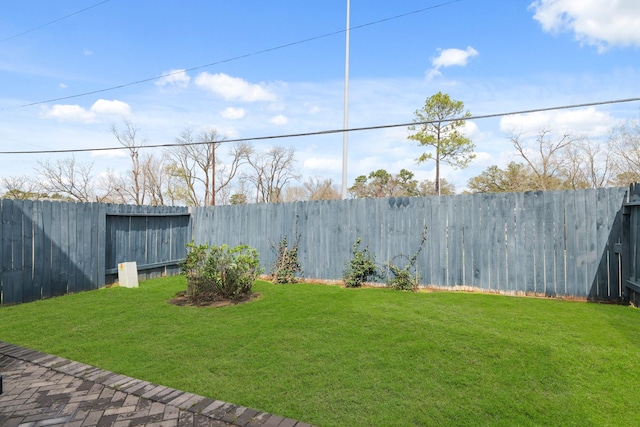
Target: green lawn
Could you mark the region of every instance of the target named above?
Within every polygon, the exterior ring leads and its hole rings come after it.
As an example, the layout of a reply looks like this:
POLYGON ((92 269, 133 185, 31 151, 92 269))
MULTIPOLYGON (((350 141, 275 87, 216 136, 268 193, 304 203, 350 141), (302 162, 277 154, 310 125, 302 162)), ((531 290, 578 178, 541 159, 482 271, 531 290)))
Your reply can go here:
POLYGON ((166 301, 186 286, 182 276, 142 282, 139 289, 110 288, 0 309, 0 339, 157 383, 322 426, 541 425, 638 425, 636 406, 640 397, 640 311, 629 307, 463 293, 407 293, 383 289, 346 289, 336 286, 302 284, 278 285, 258 281, 254 289, 263 295, 249 304, 220 308, 176 307, 166 301))

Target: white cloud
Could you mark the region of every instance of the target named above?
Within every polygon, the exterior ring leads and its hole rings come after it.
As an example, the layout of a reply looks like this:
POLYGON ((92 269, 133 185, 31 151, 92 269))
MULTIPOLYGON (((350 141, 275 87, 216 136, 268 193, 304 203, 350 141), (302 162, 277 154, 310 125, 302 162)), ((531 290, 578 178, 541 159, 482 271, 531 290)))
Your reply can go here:
POLYGON ((262 85, 250 83, 240 78, 230 76, 224 73, 210 74, 205 71, 196 77, 195 84, 202 88, 210 91, 226 100, 238 100, 247 102, 266 101, 274 101, 277 97, 262 85))
POLYGON ((456 49, 457 48, 443 49, 438 49, 439 53, 432 61, 433 68, 427 72, 427 77, 430 78, 441 75, 440 70, 441 68, 453 66, 466 66, 470 58, 476 56, 480 53, 472 47, 468 46, 466 50, 456 49))
POLYGON ((72 121, 88 123, 97 121, 99 115, 127 115, 131 112, 131 108, 127 103, 116 100, 109 100, 99 99, 88 110, 78 105, 67 105, 57 104, 49 108, 44 107, 42 117, 56 119, 62 121, 72 121))
POLYGON ((616 45, 623 46, 640 46, 640 3, 636 0, 536 0, 530 4, 529 9, 535 12, 534 19, 540 22, 544 31, 555 33, 565 31, 573 32, 575 39, 584 44, 596 46, 601 52, 608 47, 616 45))
POLYGON ((43 117, 57 119, 61 121, 78 121, 87 123, 95 121, 95 115, 93 112, 89 111, 78 105, 63 105, 57 104, 49 108, 44 108, 43 117))
POLYGON ((220 113, 224 118, 229 119, 239 119, 244 117, 245 115, 245 110, 241 108, 239 108, 227 107, 225 110, 220 113))
POLYGON ((475 140, 479 138, 482 134, 476 122, 472 121, 466 121, 461 129, 461 133, 465 134, 464 135, 472 140, 475 140))
POLYGON ((311 171, 320 171, 328 173, 339 173, 342 169, 342 160, 334 158, 321 158, 323 157, 316 158, 312 157, 307 159, 303 163, 303 169, 311 171))
POLYGON ((61 83, 57 86, 61 89, 65 89, 69 86, 65 85, 67 84, 61 83))
POLYGON ((608 113, 599 111, 594 107, 589 107, 584 109, 542 112, 527 114, 519 114, 511 116, 505 116, 500 121, 500 131, 507 133, 514 133, 528 136, 536 134, 542 130, 548 130, 555 133, 571 133, 577 135, 588 135, 593 137, 606 135, 615 119, 608 113))
POLYGON ((191 77, 187 75, 186 71, 183 69, 177 69, 175 70, 171 70, 167 72, 164 72, 162 77, 155 81, 155 85, 159 86, 163 86, 170 85, 178 87, 187 87, 190 81, 191 77))
POLYGON ((85 50, 84 48, 83 53, 85 56, 89 56, 93 55, 94 52, 90 50, 86 49, 85 50))
POLYGON ((456 49, 455 48, 440 50, 440 54, 435 58, 432 61, 433 66, 437 68, 453 66, 463 66, 467 65, 468 60, 472 57, 478 55, 478 53, 475 49, 468 46, 466 50, 456 49))
POLYGON ((130 105, 124 102, 116 100, 109 100, 99 99, 91 106, 91 111, 97 114, 120 115, 126 115, 130 114, 131 110, 130 105))
POLYGON ((288 119, 286 116, 282 115, 279 115, 275 116, 269 120, 270 123, 278 125, 283 125, 288 123, 288 119))

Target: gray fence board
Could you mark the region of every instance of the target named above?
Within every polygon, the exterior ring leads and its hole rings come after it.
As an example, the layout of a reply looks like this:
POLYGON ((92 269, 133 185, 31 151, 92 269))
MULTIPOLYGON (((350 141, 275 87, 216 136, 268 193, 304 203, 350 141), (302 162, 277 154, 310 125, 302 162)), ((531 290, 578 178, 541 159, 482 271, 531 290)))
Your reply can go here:
POLYGON ((52 237, 51 239, 53 225, 52 218, 52 203, 48 201, 42 202, 42 226, 41 224, 43 238, 42 261, 42 298, 48 298, 52 296, 53 289, 52 284, 52 273, 53 269, 52 254, 52 237))
POLYGON ((588 296, 594 298, 599 297, 597 289, 597 272, 599 265, 600 258, 597 249, 597 204, 596 191, 592 189, 585 190, 586 196, 586 210, 587 214, 586 231, 585 235, 587 239, 586 257, 588 296))
POLYGON ((70 293, 74 293, 79 292, 82 288, 79 282, 81 281, 81 263, 82 259, 79 251, 78 238, 78 233, 81 227, 78 223, 79 219, 78 205, 76 203, 69 205, 68 220, 67 226, 69 231, 67 258, 68 258, 68 278, 69 276, 67 292, 70 293))
POLYGON ((479 268, 480 272, 478 285, 477 286, 484 289, 493 289, 492 275, 495 265, 490 262, 492 255, 492 251, 494 244, 493 232, 495 234, 495 227, 493 215, 493 206, 495 199, 495 195, 491 194, 486 194, 481 200, 481 204, 479 207, 480 227, 478 231, 480 237, 478 238, 479 245, 478 250, 480 254, 479 261, 480 259, 479 268))
POLYGON ((578 264, 578 252, 577 237, 579 230, 581 218, 577 214, 578 208, 583 205, 574 192, 565 196, 565 203, 567 214, 565 217, 566 225, 566 251, 567 255, 566 262, 566 273, 565 294, 577 295, 580 289, 578 276, 579 277, 578 271, 580 267, 578 264))
POLYGON ((472 197, 469 201, 470 231, 468 240, 471 254, 471 269, 470 280, 464 285, 472 287, 480 287, 480 274, 482 253, 481 244, 480 246, 482 235, 482 223, 481 212, 479 206, 482 200, 480 197, 472 197))
POLYGON ((509 240, 507 252, 508 256, 507 262, 508 274, 507 280, 511 285, 510 290, 522 293, 526 291, 527 275, 529 273, 526 268, 518 268, 518 264, 524 261, 528 256, 524 249, 525 248, 524 205, 524 193, 514 193, 514 209, 512 221, 509 228, 513 237, 509 240))
POLYGON ((12 256, 11 252, 12 248, 11 243, 11 232, 12 228, 11 219, 12 212, 11 201, 7 200, 3 200, 1 204, 2 230, 1 237, 2 251, 1 255, 2 259, 1 281, 3 285, 2 291, 3 303, 14 301, 13 300, 12 289, 9 288, 10 282, 10 273, 12 266, 12 256))
MULTIPOLYGON (((22 243, 23 223, 22 211, 17 203, 12 203, 12 217, 11 222, 13 227, 12 230, 11 242, 12 248, 12 260, 11 281, 22 285, 23 273, 23 250, 22 243)), ((13 294, 13 298, 16 300, 22 300, 24 296, 23 290, 23 286, 15 286, 13 294)))
POLYGON ((495 254, 496 258, 494 263, 495 267, 493 285, 495 290, 504 291, 509 287, 506 281, 507 240, 507 226, 506 224, 509 219, 509 198, 510 194, 506 194, 505 197, 496 197, 493 208, 494 208, 493 225, 495 231, 494 236, 496 247, 495 254))
POLYGON ((35 300, 43 298, 44 291, 43 274, 45 270, 44 267, 44 240, 45 238, 43 226, 43 203, 34 203, 31 217, 33 233, 33 252, 34 256, 33 260, 32 277, 32 281, 35 292, 35 300))
POLYGON ((555 212, 554 205, 557 192, 543 192, 544 205, 540 206, 541 214, 544 219, 544 231, 543 231, 545 247, 544 256, 544 262, 545 268, 544 272, 545 280, 545 288, 544 292, 546 296, 554 296, 556 287, 555 278, 555 247, 554 242, 555 238, 554 217, 555 212))
POLYGON ((596 252, 598 257, 599 263, 596 273, 597 297, 600 298, 609 297, 611 294, 611 288, 609 278, 609 273, 608 269, 609 265, 608 257, 609 253, 608 249, 608 240, 611 224, 613 224, 613 218, 609 216, 608 207, 607 193, 599 188, 596 192, 596 252))
POLYGON ((23 301, 34 301, 40 299, 41 290, 35 286, 33 273, 34 267, 34 251, 33 208, 33 202, 29 200, 23 203, 21 217, 22 221, 22 234, 21 238, 22 242, 22 283, 23 293, 22 297, 23 301))
MULTIPOLYGON (((473 222, 472 205, 470 202, 470 195, 462 195, 459 200, 458 207, 461 214, 462 232, 462 240, 461 244, 462 250, 462 280, 460 284, 462 286, 470 286, 473 282, 473 256, 474 258, 473 249, 472 231, 473 222)), ((428 237, 428 230, 427 231, 427 239, 428 237)))
POLYGON ((623 197, 622 188, 618 194, 614 193, 610 194, 608 202, 610 215, 613 215, 613 226, 608 237, 609 241, 608 247, 609 251, 609 265, 610 277, 612 285, 611 296, 623 296, 622 269, 621 260, 623 248, 622 246, 623 238, 623 211, 618 207, 619 199, 623 197), (621 250, 616 250, 617 243, 621 250))

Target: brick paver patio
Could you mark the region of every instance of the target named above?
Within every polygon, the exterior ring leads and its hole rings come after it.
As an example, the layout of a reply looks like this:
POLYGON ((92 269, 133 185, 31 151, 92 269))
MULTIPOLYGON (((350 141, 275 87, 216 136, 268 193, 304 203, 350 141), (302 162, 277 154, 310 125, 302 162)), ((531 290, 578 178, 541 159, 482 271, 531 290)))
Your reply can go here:
POLYGON ((0 374, 2 378, 2 393, 0 397, 0 426, 5 427, 109 427, 143 426, 152 427, 208 427, 231 426, 260 427, 310 427, 308 424, 159 385, 107 371, 88 365, 21 347, 0 341, 0 374))

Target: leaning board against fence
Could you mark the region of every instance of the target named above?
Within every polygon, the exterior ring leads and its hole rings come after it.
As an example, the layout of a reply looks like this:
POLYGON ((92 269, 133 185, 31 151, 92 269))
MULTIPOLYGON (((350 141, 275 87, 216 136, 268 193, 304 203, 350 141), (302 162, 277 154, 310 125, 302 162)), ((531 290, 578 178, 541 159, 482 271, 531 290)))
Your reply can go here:
POLYGON ((248 244, 259 249, 262 264, 267 270, 275 260, 275 247, 285 234, 290 242, 299 241, 298 253, 305 277, 313 279, 340 280, 345 263, 350 259, 353 244, 359 237, 381 264, 388 261, 401 265, 419 248, 422 230, 427 229, 427 241, 417 260, 417 269, 423 285, 453 289, 477 289, 506 293, 585 298, 600 300, 619 300, 623 292, 620 276, 620 253, 614 249, 622 237, 622 206, 627 191, 622 188, 430 197, 346 200, 193 208, 193 235, 197 243, 222 244, 248 244))

